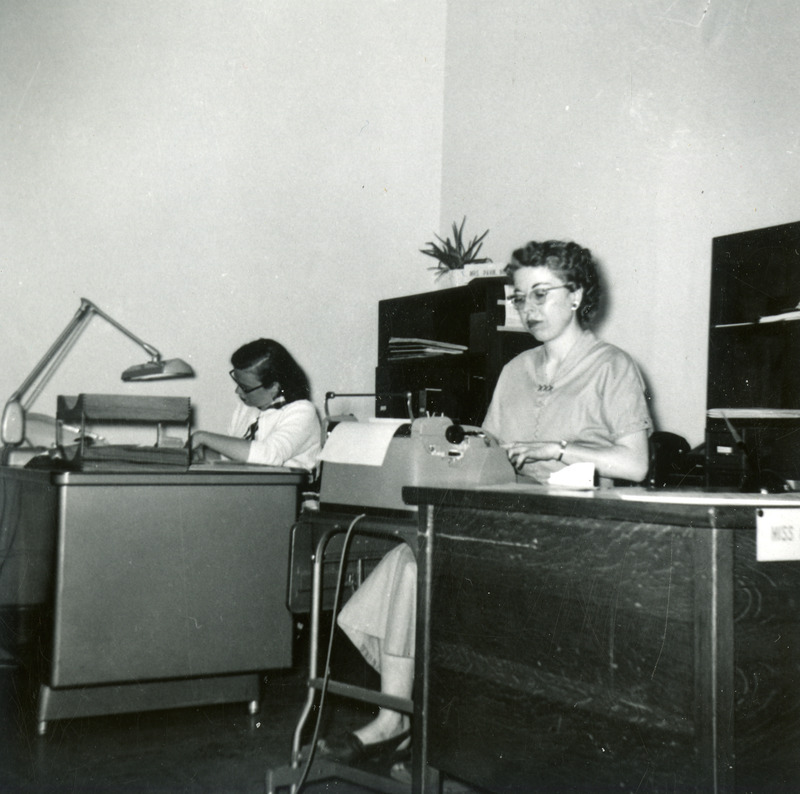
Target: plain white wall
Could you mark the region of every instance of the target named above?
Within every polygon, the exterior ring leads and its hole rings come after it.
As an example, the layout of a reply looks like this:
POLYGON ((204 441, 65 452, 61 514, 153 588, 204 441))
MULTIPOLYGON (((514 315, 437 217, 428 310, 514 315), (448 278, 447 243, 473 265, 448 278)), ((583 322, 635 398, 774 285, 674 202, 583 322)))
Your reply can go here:
POLYGON ((187 357, 199 371, 197 380, 124 387, 116 373, 141 359, 137 348, 96 319, 34 408, 51 411, 57 394, 83 391, 188 394, 206 428, 224 426, 234 398, 225 374, 232 349, 261 334, 283 338, 309 372, 319 405, 325 390, 372 390, 379 298, 429 289, 433 281, 419 247, 466 214, 468 234, 491 228, 484 251, 502 261, 516 245, 536 237, 571 237, 595 250, 611 288, 610 310, 599 332, 637 357, 651 383, 659 425, 700 441, 704 422, 710 245, 714 235, 798 220, 798 8, 793 1, 608 0, 247 0, 235 4, 213 0, 28 0, 0 0, 0 285, 2 289, 0 392, 10 395, 87 296, 163 353, 187 357))
POLYGON ((235 397, 227 374, 229 355, 239 344, 264 335, 284 341, 310 375, 316 403, 321 406, 325 390, 371 391, 374 385, 378 299, 430 288, 428 260, 417 251, 439 226, 440 206, 445 1, 437 0, 245 0, 236 3, 217 0, 0 0, 0 280, 3 308, 0 320, 0 402, 13 392, 87 297, 166 356, 184 356, 198 371, 196 380, 127 385, 118 380, 121 369, 144 360, 144 353, 96 317, 32 410, 55 413, 55 395, 88 392, 190 395, 202 427, 225 428, 235 397))
POLYGON ((722 3, 705 0, 494 0, 454 0, 448 3, 442 208, 442 225, 466 215, 468 232, 490 231, 483 250, 496 261, 505 261, 514 248, 530 239, 568 238, 590 247, 601 261, 610 294, 609 312, 599 331, 604 338, 627 349, 639 361, 651 386, 658 426, 686 435, 693 445, 702 441, 705 416, 707 337, 711 242, 713 236, 799 220, 800 106, 796 98, 800 79, 800 6, 792 0, 726 0, 722 3))

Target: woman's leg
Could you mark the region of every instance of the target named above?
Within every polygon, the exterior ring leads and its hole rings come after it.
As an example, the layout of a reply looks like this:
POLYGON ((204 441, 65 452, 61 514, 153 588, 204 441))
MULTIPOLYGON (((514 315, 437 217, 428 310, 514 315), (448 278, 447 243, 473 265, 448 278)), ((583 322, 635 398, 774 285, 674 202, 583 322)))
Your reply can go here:
MULTIPOLYGON (((341 611, 337 621, 368 662, 381 675, 381 692, 403 698, 410 698, 413 690, 416 629, 416 604, 417 568, 414 555, 404 542, 386 555, 341 611)), ((389 708, 381 708, 374 720, 353 732, 361 746, 367 747, 403 734, 408 730, 410 723, 409 716, 389 708)), ((336 755, 347 754, 352 748, 352 742, 339 752, 335 752, 331 742, 327 742, 329 751, 336 755)))
MULTIPOLYGON (((381 689, 383 693, 403 698, 411 698, 413 688, 416 620, 416 564, 409 552, 411 559, 398 567, 396 584, 386 626, 386 635, 380 643, 380 663, 381 689)), ((373 721, 355 731, 356 736, 366 745, 387 739, 408 730, 410 723, 409 715, 387 708, 381 708, 373 721)))

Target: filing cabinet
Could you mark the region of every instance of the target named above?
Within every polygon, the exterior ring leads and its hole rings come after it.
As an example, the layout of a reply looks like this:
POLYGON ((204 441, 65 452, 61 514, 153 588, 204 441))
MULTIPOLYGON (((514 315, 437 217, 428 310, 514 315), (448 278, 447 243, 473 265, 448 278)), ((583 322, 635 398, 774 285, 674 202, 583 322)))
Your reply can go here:
POLYGON ((538 344, 528 332, 506 325, 505 277, 478 278, 462 286, 379 301, 378 362, 376 372, 377 416, 402 418, 407 415, 406 400, 396 394, 411 393, 414 416, 443 414, 460 423, 478 425, 482 422, 502 367, 517 354, 538 344), (461 346, 465 349, 460 353, 397 358, 391 349, 389 340, 398 338, 427 340, 461 346))

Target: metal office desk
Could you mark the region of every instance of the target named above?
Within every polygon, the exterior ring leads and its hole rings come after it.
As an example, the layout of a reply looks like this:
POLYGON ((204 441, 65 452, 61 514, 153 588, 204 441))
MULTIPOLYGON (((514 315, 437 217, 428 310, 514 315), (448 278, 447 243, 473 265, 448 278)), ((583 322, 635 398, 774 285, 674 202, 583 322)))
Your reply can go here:
MULTIPOLYGON (((760 562, 756 561, 756 506, 732 506, 719 496, 699 505, 625 501, 618 494, 558 495, 530 487, 468 491, 428 488, 404 488, 405 499, 420 506, 417 678, 421 685, 415 700, 415 791, 427 790, 421 775, 427 766, 492 791, 701 792, 795 791, 800 781, 800 561, 760 562)), ((798 510, 800 500, 787 498, 784 506, 798 510)))
POLYGON ((41 607, 49 597, 56 530, 57 490, 50 477, 40 472, 12 467, 0 467, 0 601, 0 608, 11 610, 41 607))
POLYGON ((125 711, 135 711, 222 702, 249 702, 251 711, 258 709, 260 671, 291 666, 292 620, 286 602, 290 530, 297 514, 299 488, 307 476, 290 470, 204 465, 188 472, 56 473, 3 469, 3 479, 17 482, 22 490, 56 491, 57 509, 51 582, 52 629, 43 646, 49 663, 43 677, 38 708, 40 733, 50 720, 125 711))

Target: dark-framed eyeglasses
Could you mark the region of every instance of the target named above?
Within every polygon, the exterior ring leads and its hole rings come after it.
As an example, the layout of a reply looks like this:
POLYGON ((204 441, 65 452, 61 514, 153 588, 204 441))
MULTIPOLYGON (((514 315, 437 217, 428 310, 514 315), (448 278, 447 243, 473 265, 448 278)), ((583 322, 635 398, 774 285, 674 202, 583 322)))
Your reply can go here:
POLYGON ((533 288, 526 294, 516 293, 509 298, 509 302, 518 310, 522 310, 530 303, 536 306, 540 306, 544 305, 551 291, 562 289, 573 289, 572 285, 566 284, 547 287, 542 287, 538 286, 533 288))
POLYGON ((255 391, 259 389, 264 388, 262 384, 250 387, 246 387, 238 381, 235 374, 236 370, 231 370, 229 373, 231 377, 236 384, 238 388, 242 393, 247 394, 255 391))

